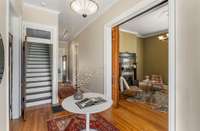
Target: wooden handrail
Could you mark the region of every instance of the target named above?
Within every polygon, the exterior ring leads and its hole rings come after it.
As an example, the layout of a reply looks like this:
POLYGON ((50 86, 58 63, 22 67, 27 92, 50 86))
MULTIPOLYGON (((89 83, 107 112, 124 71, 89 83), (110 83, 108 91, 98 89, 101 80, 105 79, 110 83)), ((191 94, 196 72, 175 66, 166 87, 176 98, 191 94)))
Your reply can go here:
POLYGON ((25 116, 26 109, 25 106, 26 108, 25 103, 25 94, 26 96, 25 92, 26 93, 25 89, 26 85, 26 72, 25 74, 26 70, 26 61, 28 50, 27 36, 26 38, 25 36, 25 41, 23 42, 22 53, 21 67, 22 73, 22 81, 21 86, 22 84, 21 90, 21 94, 22 104, 21 102, 22 108, 22 115, 24 120, 26 120, 26 116, 25 118, 26 114, 25 116))

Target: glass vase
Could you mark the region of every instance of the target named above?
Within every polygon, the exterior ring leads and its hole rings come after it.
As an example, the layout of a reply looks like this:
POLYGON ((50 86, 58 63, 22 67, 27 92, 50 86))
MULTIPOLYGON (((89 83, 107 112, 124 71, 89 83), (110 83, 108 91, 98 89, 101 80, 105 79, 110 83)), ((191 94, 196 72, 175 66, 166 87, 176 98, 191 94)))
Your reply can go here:
POLYGON ((77 87, 77 90, 75 94, 74 93, 74 98, 75 100, 79 100, 83 99, 83 94, 79 87, 77 87))

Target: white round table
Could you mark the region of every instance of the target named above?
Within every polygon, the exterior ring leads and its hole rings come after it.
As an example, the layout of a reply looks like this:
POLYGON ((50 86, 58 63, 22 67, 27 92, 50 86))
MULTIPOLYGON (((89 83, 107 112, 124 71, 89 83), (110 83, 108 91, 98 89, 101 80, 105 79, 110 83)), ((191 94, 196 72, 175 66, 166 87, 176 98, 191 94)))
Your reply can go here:
POLYGON ((103 94, 95 93, 84 93, 83 96, 83 100, 84 98, 97 97, 101 97, 105 99, 107 101, 98 105, 93 105, 95 106, 88 107, 81 109, 75 104, 75 103, 80 100, 74 100, 74 97, 72 96, 65 98, 62 103, 62 107, 67 111, 71 112, 72 113, 81 114, 85 114, 86 116, 86 129, 84 130, 89 131, 95 131, 94 129, 90 129, 90 114, 98 113, 106 110, 112 106, 112 100, 107 100, 103 94))

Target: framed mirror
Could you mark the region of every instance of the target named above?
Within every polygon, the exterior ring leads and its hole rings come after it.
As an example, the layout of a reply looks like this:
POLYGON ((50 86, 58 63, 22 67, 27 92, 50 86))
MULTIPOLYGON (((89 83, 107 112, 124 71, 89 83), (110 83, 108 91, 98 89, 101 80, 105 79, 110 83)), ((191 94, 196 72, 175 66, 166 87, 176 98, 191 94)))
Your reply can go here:
POLYGON ((3 40, 1 34, 0 35, 0 84, 1 82, 3 77, 4 69, 4 51, 3 40))

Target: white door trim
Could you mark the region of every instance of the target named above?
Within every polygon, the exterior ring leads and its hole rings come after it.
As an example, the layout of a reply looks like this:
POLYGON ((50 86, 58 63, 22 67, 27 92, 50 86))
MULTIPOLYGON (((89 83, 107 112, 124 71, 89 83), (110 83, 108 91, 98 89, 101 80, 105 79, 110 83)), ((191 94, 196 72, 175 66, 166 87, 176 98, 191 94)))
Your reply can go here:
POLYGON ((78 59, 79 51, 78 52, 79 48, 79 43, 72 42, 71 47, 71 59, 72 65, 75 65, 73 66, 72 66, 71 71, 72 69, 72 83, 74 87, 76 84, 76 76, 77 78, 76 73, 76 69, 78 74, 79 64, 80 63, 76 63, 79 61, 75 59, 78 59), (75 64, 76 66, 77 64, 77 70, 76 68, 75 64), (77 51, 76 49, 77 46, 77 51))
POLYGON ((25 39, 26 33, 26 28, 28 27, 30 28, 43 30, 51 32, 51 39, 49 40, 30 38, 30 37, 27 39, 33 42, 41 42, 45 44, 52 44, 52 75, 52 104, 58 104, 58 27, 56 26, 52 26, 36 23, 29 22, 25 21, 23 21, 23 40, 25 39))
MULTIPOLYGON (((112 27, 113 27, 144 11, 159 4, 160 3, 166 0, 142 0, 142 1, 133 6, 132 8, 126 11, 106 24, 105 23, 104 30, 104 94, 108 99, 112 99, 112 27)), ((169 35, 170 33, 169 42, 169 114, 169 131, 174 131, 176 130, 175 125, 175 113, 176 109, 175 104, 175 88, 176 83, 175 78, 176 62, 175 60, 176 56, 175 52, 176 48, 175 43, 175 0, 169 0, 169 35)))
POLYGON ((47 44, 53 44, 54 41, 55 43, 54 38, 55 40, 54 36, 56 32, 55 33, 56 28, 55 26, 51 26, 35 23, 23 21, 23 40, 25 40, 26 32, 26 28, 29 28, 42 30, 46 31, 51 32, 51 39, 47 40, 48 39, 37 38, 33 38, 29 37, 30 42, 37 42, 37 40, 39 40, 38 42, 43 42, 47 44))

